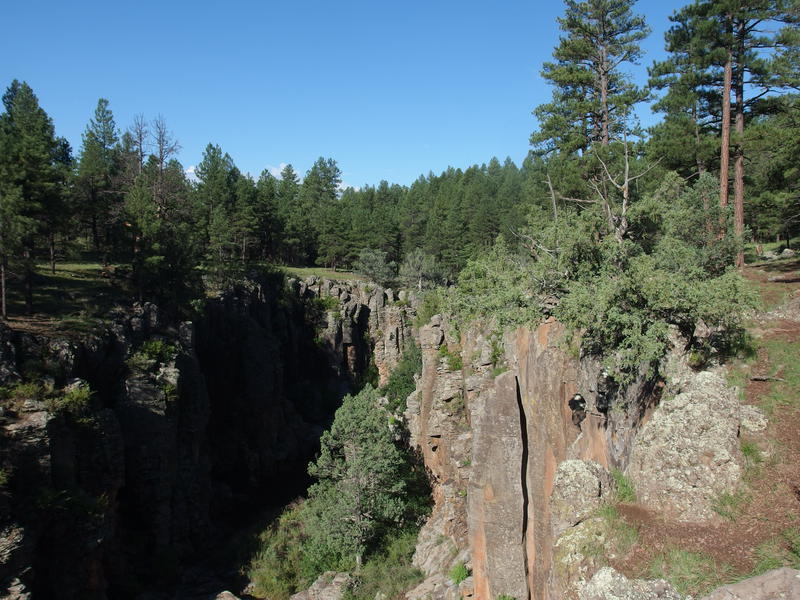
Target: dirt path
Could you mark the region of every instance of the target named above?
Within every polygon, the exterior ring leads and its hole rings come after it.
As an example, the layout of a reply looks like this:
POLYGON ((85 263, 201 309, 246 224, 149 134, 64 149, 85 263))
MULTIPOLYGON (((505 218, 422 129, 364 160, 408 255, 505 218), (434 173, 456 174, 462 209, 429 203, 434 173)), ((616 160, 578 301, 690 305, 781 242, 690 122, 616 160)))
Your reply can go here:
POLYGON ((740 493, 732 497, 726 506, 728 518, 721 516, 712 524, 700 526, 677 523, 638 505, 621 505, 619 509, 625 520, 639 530, 638 542, 626 557, 612 562, 613 566, 630 577, 652 577, 650 566, 656 558, 674 549, 695 553, 705 561, 706 577, 708 585, 739 579, 751 573, 770 560, 774 562, 791 555, 787 533, 796 532, 800 541, 800 381, 797 364, 800 360, 800 259, 748 266, 744 274, 760 292, 765 308, 753 320, 749 328, 758 349, 754 357, 732 363, 729 367, 730 380, 744 383, 743 402, 761 407, 771 414, 766 435, 741 440, 748 450, 749 464, 740 493), (754 376, 774 379, 764 381, 752 380, 754 376))

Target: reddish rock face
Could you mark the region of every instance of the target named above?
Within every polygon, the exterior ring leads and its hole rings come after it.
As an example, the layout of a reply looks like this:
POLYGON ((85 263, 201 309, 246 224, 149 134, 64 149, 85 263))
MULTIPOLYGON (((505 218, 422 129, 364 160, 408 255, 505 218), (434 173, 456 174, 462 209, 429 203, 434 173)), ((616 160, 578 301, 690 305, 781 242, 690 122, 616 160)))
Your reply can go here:
MULTIPOLYGON (((523 328, 506 334, 502 342, 507 370, 493 378, 490 337, 474 329, 460 335, 460 340, 447 340, 447 323, 437 318, 419 334, 423 349, 423 373, 407 414, 412 434, 434 476, 436 506, 429 526, 436 526, 438 535, 451 538, 472 569, 474 598, 490 600, 504 594, 518 599, 553 600, 562 598, 569 582, 559 580, 552 563, 554 538, 550 499, 558 465, 566 459, 591 460, 606 468, 611 464, 625 466, 634 431, 645 412, 651 389, 642 382, 628 387, 623 397, 604 375, 601 364, 593 359, 577 359, 563 350, 564 326, 551 320, 532 330, 523 328), (465 365, 461 371, 450 372, 436 347, 449 341, 448 352, 459 351, 465 365), (460 434, 451 406, 453 397, 465 399, 469 432, 460 434), (605 414, 611 402, 628 408, 605 414), (451 489, 465 487, 467 493, 454 495, 451 489), (466 544, 461 534, 466 527, 466 544)), ((433 561, 420 557, 419 564, 430 564, 433 576, 433 561)), ((423 538, 432 538, 433 533, 424 531, 423 538)))

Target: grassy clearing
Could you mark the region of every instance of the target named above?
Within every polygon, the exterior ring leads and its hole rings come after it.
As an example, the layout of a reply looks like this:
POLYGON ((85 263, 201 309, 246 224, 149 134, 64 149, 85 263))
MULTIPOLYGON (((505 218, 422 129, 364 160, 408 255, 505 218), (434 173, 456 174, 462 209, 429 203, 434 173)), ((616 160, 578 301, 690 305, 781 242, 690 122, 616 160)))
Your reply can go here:
POLYGON ((731 566, 726 564, 719 565, 709 556, 699 553, 673 548, 655 557, 649 566, 648 577, 655 579, 665 579, 675 587, 681 594, 691 594, 696 597, 705 595, 712 590, 733 580, 731 566))
POLYGON ((768 354, 770 367, 769 376, 776 377, 783 381, 771 381, 769 393, 763 396, 760 400, 761 407, 768 415, 772 415, 777 407, 786 407, 795 408, 800 407, 800 363, 797 359, 800 354, 800 342, 777 339, 772 339, 762 343, 768 354))
POLYGON ((312 276, 336 280, 343 280, 347 281, 354 280, 363 280, 362 277, 351 271, 334 270, 320 267, 301 267, 279 266, 278 268, 286 273, 290 276, 300 278, 304 278, 312 276))
MULTIPOLYGON (((779 242, 768 242, 761 244, 763 252, 779 252, 787 247, 787 243, 784 239, 779 242)), ((744 249, 745 253, 745 260, 747 264, 760 261, 760 257, 756 253, 756 244, 746 244, 744 249)), ((788 243, 788 247, 795 249, 800 248, 800 237, 793 237, 788 243)))
POLYGON ((130 295, 120 284, 121 278, 114 275, 117 267, 113 265, 105 266, 98 262, 80 262, 57 263, 55 273, 51 272, 48 264, 40 264, 36 266, 33 283, 33 316, 25 315, 25 301, 21 283, 13 280, 9 282, 8 297, 8 309, 12 326, 25 327, 42 327, 53 330, 86 332, 95 328, 100 318, 107 316, 108 311, 115 306, 131 304, 130 295))

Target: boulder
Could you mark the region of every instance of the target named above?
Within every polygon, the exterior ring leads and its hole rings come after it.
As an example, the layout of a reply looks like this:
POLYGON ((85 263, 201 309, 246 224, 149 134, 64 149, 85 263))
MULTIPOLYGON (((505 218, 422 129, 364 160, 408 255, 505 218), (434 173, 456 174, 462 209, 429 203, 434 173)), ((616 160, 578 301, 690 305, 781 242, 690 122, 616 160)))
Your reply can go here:
POLYGON ((553 489, 550 501, 554 538, 558 536, 567 529, 583 521, 592 515, 601 505, 604 498, 612 491, 612 480, 608 472, 598 462, 572 459, 560 462, 554 478, 553 489))
POLYGON ((718 588, 701 600, 787 600, 800 598, 800 571, 786 567, 770 571, 760 576, 749 578, 740 582, 718 588))
POLYGON ((312 586, 306 590, 300 592, 291 596, 291 600, 341 600, 350 582, 351 578, 348 573, 328 571, 319 576, 312 586))
POLYGON ((683 600, 683 598, 670 584, 663 580, 630 580, 610 567, 602 567, 588 582, 581 584, 579 592, 579 600, 683 600))
POLYGON ((712 503, 722 494, 734 492, 741 478, 743 459, 739 446, 740 406, 735 390, 728 388, 723 378, 715 373, 707 371, 698 374, 690 384, 688 390, 673 397, 664 399, 641 430, 634 444, 627 473, 633 481, 640 502, 683 522, 703 522, 713 517, 712 503))

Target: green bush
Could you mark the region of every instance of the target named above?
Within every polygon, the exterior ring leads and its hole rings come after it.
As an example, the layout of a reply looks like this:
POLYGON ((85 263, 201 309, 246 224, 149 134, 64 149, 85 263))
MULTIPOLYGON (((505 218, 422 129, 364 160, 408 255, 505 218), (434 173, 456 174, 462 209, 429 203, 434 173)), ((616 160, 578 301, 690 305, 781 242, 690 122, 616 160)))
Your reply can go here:
POLYGON ((93 393, 89 386, 85 384, 75 385, 65 390, 59 395, 47 399, 47 408, 52 412, 58 413, 60 412, 67 413, 74 416, 79 416, 85 413, 89 408, 93 393))
POLYGON ((418 328, 429 323, 432 317, 437 314, 441 314, 444 309, 442 293, 441 289, 433 289, 423 294, 421 304, 417 310, 417 314, 414 320, 414 326, 418 328))
POLYGON ((129 367, 144 371, 150 371, 160 364, 165 364, 170 362, 176 358, 178 351, 176 346, 159 339, 145 341, 138 351, 130 356, 126 362, 129 367))
POLYGON ((403 354, 395 369, 391 373, 388 382, 381 391, 389 399, 389 411, 401 410, 405 408, 405 402, 407 398, 415 389, 415 385, 414 376, 422 372, 422 356, 420 348, 412 343, 403 354))
POLYGON ((374 555, 364 564, 359 572, 354 574, 352 583, 345 595, 345 600, 373 600, 380 595, 387 598, 397 598, 423 580, 423 573, 411 563, 415 549, 418 533, 417 529, 409 529, 390 536, 390 539, 384 542, 385 549, 374 555))
POLYGON ((468 578, 469 572, 466 566, 463 562, 459 562, 450 569, 449 576, 451 580, 456 586, 468 578))
POLYGON ((450 351, 446 344, 442 344, 439 348, 438 352, 440 357, 446 358, 447 366, 450 371, 457 371, 463 369, 463 361, 459 351, 450 351))

